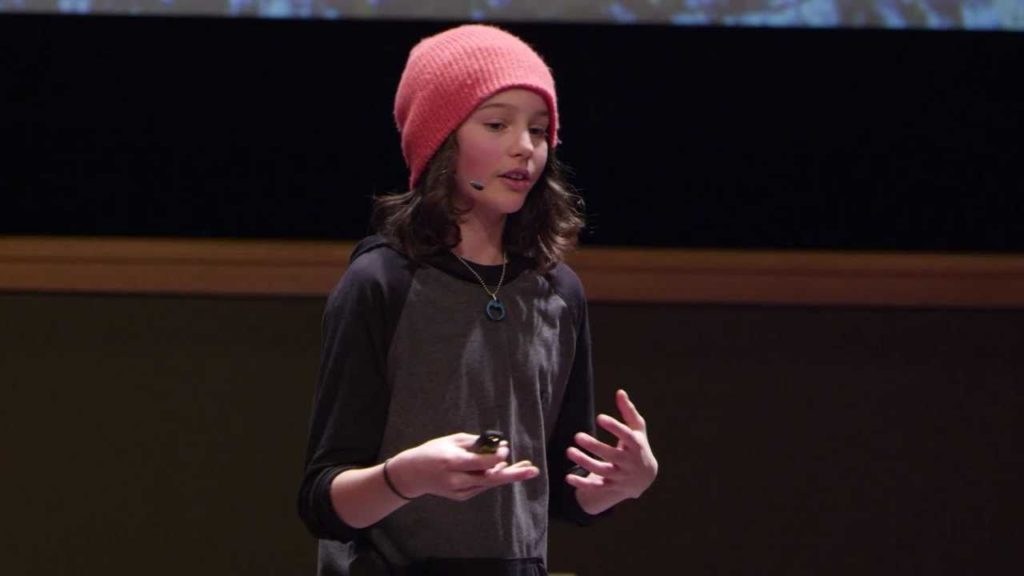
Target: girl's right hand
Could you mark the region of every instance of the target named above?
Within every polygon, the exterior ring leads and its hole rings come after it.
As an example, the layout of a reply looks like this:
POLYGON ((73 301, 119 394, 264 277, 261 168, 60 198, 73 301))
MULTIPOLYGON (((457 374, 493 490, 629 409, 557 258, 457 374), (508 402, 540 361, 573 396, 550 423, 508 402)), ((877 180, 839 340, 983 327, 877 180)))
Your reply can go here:
POLYGON ((457 433, 438 438, 402 452, 391 458, 388 468, 389 477, 401 493, 412 498, 428 494, 439 496, 458 501, 464 501, 494 487, 530 479, 539 475, 539 469, 530 462, 525 460, 510 465, 507 461, 509 454, 507 442, 502 442, 495 454, 478 454, 469 450, 478 436, 465 433, 457 433))

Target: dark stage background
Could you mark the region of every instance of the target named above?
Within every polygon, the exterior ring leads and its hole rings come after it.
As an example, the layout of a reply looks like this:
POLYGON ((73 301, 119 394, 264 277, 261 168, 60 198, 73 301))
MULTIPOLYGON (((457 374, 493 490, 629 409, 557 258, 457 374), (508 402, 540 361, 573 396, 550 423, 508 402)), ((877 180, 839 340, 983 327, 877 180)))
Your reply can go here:
MULTIPOLYGON (((606 521, 585 529, 555 524, 551 540, 551 568, 585 576, 670 574, 831 575, 1012 574, 1024 567, 1021 487, 1024 311, 930 310, 732 306, 595 305, 591 309, 599 410, 611 411, 613 389, 625 385, 645 413, 661 467, 659 478, 643 499, 625 503, 606 521)), ((4 573, 31 576, 84 574, 127 575, 313 574, 315 547, 294 512, 316 367, 322 299, 114 297, 0 294, 0 367, 0 452, 3 456, 4 537, 0 541, 4 573)))
MULTIPOLYGON (((504 23, 539 48, 555 71, 564 119, 560 156, 577 171, 574 180, 587 200, 590 226, 583 240, 591 245, 1018 252, 1024 250, 1024 177, 1021 129, 1024 124, 1024 33, 945 30, 707 28, 647 25, 504 23)), ((357 238, 366 233, 371 195, 400 189, 406 178, 391 114, 393 95, 408 49, 421 37, 450 25, 444 22, 274 20, 0 15, 0 186, 5 198, 0 233, 28 234, 307 238, 357 238)))
MULTIPOLYGON (((592 529, 552 528, 552 569, 601 574, 984 574, 1020 572, 1022 444, 1024 318, 1019 310, 593 304, 591 311, 599 399, 608 411, 614 388, 625 385, 645 410, 663 472, 649 494, 592 529)), ((1023 86, 1024 34, 1007 32, 627 26, 538 22, 502 24, 536 45, 556 71, 564 121, 560 152, 588 203, 588 245, 1024 253, 1023 86)), ((450 25, 444 22, 88 17, 2 14, 0 29, 0 234, 349 240, 365 235, 371 196, 400 188, 406 177, 390 112, 405 55, 418 38, 450 25)), ((5 574, 309 574, 316 549, 293 511, 318 354, 321 298, 224 298, 0 293, 0 489, 4 504, 0 559, 5 574)))

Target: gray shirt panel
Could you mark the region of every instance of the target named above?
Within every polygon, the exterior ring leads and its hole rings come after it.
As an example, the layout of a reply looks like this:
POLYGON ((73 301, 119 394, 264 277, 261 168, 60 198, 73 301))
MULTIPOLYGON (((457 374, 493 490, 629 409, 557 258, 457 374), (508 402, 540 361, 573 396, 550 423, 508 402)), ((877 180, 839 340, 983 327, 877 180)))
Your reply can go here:
POLYGON ((380 455, 381 460, 430 439, 458 432, 478 433, 488 429, 502 430, 510 441, 513 461, 530 459, 543 473, 531 480, 490 490, 463 503, 432 496, 417 499, 383 520, 377 528, 406 558, 465 558, 469 549, 474 557, 511 558, 546 557, 548 497, 546 449, 572 368, 577 338, 574 313, 543 276, 529 270, 501 289, 499 295, 509 314, 498 323, 485 317, 484 310, 489 298, 480 285, 468 282, 431 267, 421 267, 415 274, 388 353, 388 377, 391 399, 380 455))

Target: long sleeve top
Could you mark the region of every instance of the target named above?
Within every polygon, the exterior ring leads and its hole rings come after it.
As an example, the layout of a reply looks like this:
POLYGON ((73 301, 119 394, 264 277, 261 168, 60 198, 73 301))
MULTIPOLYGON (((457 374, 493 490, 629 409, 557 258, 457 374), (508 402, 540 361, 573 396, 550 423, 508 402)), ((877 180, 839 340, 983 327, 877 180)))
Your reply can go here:
MULTIPOLYGON (((546 560, 549 513, 584 525, 592 518, 580 508, 564 476, 576 467, 564 454, 577 431, 594 432, 593 392, 587 307, 580 280, 564 262, 544 274, 533 269, 528 259, 512 258, 498 295, 508 312, 504 320, 493 321, 484 314, 490 298, 477 279, 453 254, 443 253, 417 264, 376 236, 363 240, 354 251, 349 268, 329 297, 324 311, 321 364, 315 393, 305 467, 298 498, 299 515, 311 533, 320 540, 319 574, 362 573, 361 565, 403 566, 429 559, 499 559, 513 564, 527 558, 546 560), (463 503, 432 496, 419 497, 372 526, 358 531, 341 520, 331 505, 330 486, 334 477, 347 469, 367 467, 428 440, 457 432, 477 433, 490 429, 502 430, 510 442, 511 461, 530 459, 542 472, 535 479, 491 489, 463 503)), ((471 265, 490 287, 497 285, 501 267, 471 265)))

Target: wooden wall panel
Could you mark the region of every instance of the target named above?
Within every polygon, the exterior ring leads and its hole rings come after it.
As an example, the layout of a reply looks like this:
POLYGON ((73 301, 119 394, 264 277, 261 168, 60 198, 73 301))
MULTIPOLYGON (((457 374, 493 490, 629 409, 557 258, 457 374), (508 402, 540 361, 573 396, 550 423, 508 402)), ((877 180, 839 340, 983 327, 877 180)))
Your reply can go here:
MULTIPOLYGON (((1024 255, 705 250, 584 247, 569 259, 594 302, 711 303, 1015 308, 1024 307, 1024 255)), ((312 296, 325 295, 342 274, 354 244, 350 242, 130 238, 0 237, 0 292, 312 296)))

